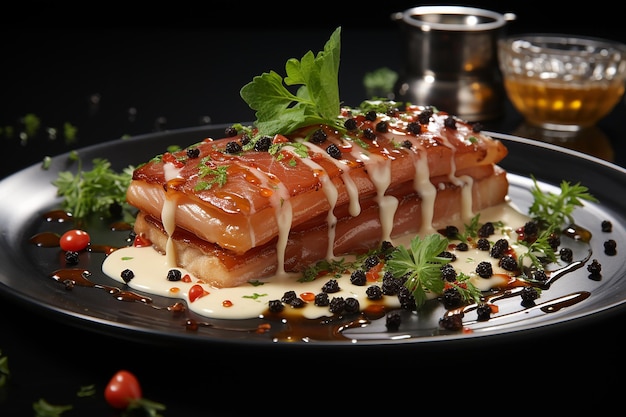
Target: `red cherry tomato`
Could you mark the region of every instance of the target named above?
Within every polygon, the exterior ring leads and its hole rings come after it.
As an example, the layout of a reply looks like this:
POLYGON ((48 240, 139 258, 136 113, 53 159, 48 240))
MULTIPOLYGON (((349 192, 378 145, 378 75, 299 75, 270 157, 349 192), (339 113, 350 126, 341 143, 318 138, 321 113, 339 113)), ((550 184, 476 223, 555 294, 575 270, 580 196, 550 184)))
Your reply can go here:
POLYGON ((90 241, 90 237, 88 233, 82 230, 78 229, 74 229, 68 231, 63 234, 60 238, 59 244, 62 249, 66 251, 75 251, 77 252, 85 249, 89 245, 90 241))
POLYGON ((193 302, 200 297, 204 296, 205 295, 205 291, 201 285, 197 284, 194 284, 189 290, 189 298, 190 302, 193 302))
POLYGON ((107 403, 114 408, 119 409, 126 409, 131 402, 142 399, 142 390, 137 378, 134 374, 126 370, 120 370, 113 376, 105 388, 105 392, 104 393, 107 403))

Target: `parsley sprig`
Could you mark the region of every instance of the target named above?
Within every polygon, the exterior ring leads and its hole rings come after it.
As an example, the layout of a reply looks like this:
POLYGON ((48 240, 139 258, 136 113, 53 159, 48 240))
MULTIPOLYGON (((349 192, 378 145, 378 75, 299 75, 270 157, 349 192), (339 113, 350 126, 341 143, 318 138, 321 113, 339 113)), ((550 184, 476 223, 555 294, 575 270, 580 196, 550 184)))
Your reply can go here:
POLYGON ((112 169, 110 161, 100 158, 93 159, 93 166, 91 170, 83 170, 82 161, 77 152, 72 152, 69 157, 78 161, 77 172, 65 171, 60 172, 53 183, 57 188, 57 195, 64 197, 62 207, 73 216, 76 221, 80 222, 84 221, 93 214, 110 217, 110 210, 113 205, 118 205, 123 209, 123 213, 131 223, 134 218, 132 210, 126 201, 126 193, 131 180, 134 167, 128 166, 120 173, 112 169))
POLYGON ((310 50, 299 60, 292 58, 286 62, 285 69, 287 75, 284 79, 275 71, 267 72, 253 78, 251 82, 242 87, 240 94, 249 107, 256 111, 256 120, 255 125, 258 129, 258 135, 288 134, 301 127, 319 124, 326 124, 343 129, 338 119, 341 108, 339 94, 338 75, 340 56, 340 40, 341 26, 332 33, 323 50, 315 54, 310 50), (286 87, 299 86, 295 94, 286 87))
POLYGON ((526 247, 527 249, 526 253, 521 253, 518 257, 518 263, 520 267, 524 267, 524 259, 529 258, 533 267, 540 270, 544 269, 544 265, 546 262, 550 263, 554 263, 558 261, 555 251, 550 243, 549 237, 554 234, 556 227, 555 225, 550 225, 547 229, 543 230, 538 237, 534 241, 530 242, 523 240, 518 241, 521 245, 526 247))
POLYGON ((575 209, 584 205, 583 201, 598 202, 596 198, 588 192, 588 188, 579 183, 573 184, 567 181, 562 181, 560 185, 560 194, 549 193, 545 193, 541 190, 535 177, 531 175, 533 186, 530 191, 534 199, 533 203, 529 208, 529 214, 549 226, 553 225, 560 228, 566 221, 573 223, 574 219, 572 214, 575 209))
POLYGON ((392 273, 394 277, 399 278, 406 277, 405 285, 413 294, 418 308, 427 301, 427 291, 439 294, 444 290, 444 282, 441 278, 441 267, 450 262, 450 258, 439 256, 448 246, 448 239, 438 234, 431 234, 422 238, 418 235, 411 240, 410 248, 400 245, 390 254, 390 259, 386 261, 385 268, 392 273))

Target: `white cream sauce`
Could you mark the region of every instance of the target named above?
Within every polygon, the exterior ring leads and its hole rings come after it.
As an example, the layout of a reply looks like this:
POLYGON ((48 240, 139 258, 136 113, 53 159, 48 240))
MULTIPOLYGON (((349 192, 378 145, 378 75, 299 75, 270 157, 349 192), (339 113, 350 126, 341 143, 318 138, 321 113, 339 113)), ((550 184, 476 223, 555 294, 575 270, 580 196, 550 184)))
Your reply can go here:
MULTIPOLYGON (((167 272, 172 268, 165 257, 149 247, 126 247, 119 249, 108 255, 103 264, 102 269, 105 274, 122 283, 121 272, 126 269, 133 270, 134 278, 127 284, 130 288, 152 294, 185 300, 190 310, 202 316, 210 318, 241 319, 258 317, 266 311, 270 300, 280 300, 286 291, 294 290, 296 294, 304 299, 320 292, 322 287, 331 277, 324 276, 310 282, 299 282, 300 274, 287 274, 279 278, 271 277, 261 279, 257 285, 246 284, 233 288, 215 288, 199 280, 182 268, 176 268, 184 275, 189 274, 189 282, 173 282, 167 280, 167 272), (196 284, 202 285, 207 294, 191 302, 188 297, 189 289, 196 284)), ((458 258, 453 264, 456 270, 471 276, 472 283, 483 291, 506 283, 507 278, 511 273, 500 268, 489 255, 489 251, 471 249, 467 252, 451 250, 458 258), (488 279, 481 278, 474 271, 480 261, 490 261, 493 266, 494 276, 488 279)), ((507 202, 480 212, 480 222, 501 221, 508 226, 498 230, 490 238, 491 242, 501 238, 509 239, 510 247, 517 249, 515 228, 522 226, 529 219, 507 202)), ((364 287, 351 284, 349 273, 337 278, 341 291, 328 295, 332 297, 355 297, 363 308, 369 304, 366 294, 367 287, 377 282, 369 282, 364 287)), ((331 315, 328 308, 315 306, 311 300, 303 308, 292 311, 308 318, 317 318, 331 315)), ((396 296, 386 296, 382 302, 389 307, 400 307, 396 296)), ((395 240, 394 244, 408 246, 414 235, 408 235, 395 240)), ((462 225, 456 225, 462 230, 462 225)))

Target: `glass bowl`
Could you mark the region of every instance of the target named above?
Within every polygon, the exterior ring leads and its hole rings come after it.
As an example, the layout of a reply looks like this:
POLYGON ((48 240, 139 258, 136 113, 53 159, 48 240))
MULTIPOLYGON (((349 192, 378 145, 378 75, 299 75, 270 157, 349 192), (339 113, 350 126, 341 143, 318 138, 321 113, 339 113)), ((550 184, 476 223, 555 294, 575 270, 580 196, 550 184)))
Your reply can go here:
POLYGON ((573 131, 592 126, 609 113, 624 95, 626 72, 626 45, 616 41, 604 39, 571 35, 547 34, 526 34, 504 37, 498 41, 498 59, 506 93, 514 106, 523 116, 527 123, 547 129, 573 131))

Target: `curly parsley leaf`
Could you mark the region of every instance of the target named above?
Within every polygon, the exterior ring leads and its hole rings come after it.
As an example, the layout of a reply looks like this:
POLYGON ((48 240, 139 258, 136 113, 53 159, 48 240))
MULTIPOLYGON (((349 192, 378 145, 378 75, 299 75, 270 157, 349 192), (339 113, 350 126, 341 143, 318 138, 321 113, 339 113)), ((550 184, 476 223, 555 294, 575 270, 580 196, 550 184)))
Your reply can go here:
POLYGON ((316 124, 339 125, 340 104, 338 81, 338 73, 340 57, 340 35, 341 29, 339 26, 333 33, 322 50, 316 55, 310 50, 299 60, 292 58, 287 61, 285 69, 287 75, 284 79, 274 70, 255 77, 240 90, 240 95, 252 109, 256 111, 256 125, 259 135, 289 134, 300 127, 316 124), (295 94, 286 87, 299 86, 295 94))
POLYGON ((446 285, 456 288, 463 300, 467 303, 479 303, 482 297, 482 291, 470 282, 471 276, 462 272, 458 274, 456 282, 452 282, 444 283, 446 285))
POLYGON ((533 203, 529 208, 529 214, 533 217, 540 220, 548 225, 561 226, 566 222, 574 223, 573 212, 576 208, 584 206, 583 201, 598 202, 596 198, 588 192, 588 188, 579 183, 573 184, 566 181, 561 181, 559 194, 549 193, 545 193, 541 190, 535 177, 531 175, 533 186, 530 191, 534 199, 533 203))
POLYGON ((441 266, 450 262, 450 258, 439 256, 447 247, 449 243, 447 239, 438 234, 431 234, 422 239, 419 235, 413 238, 408 249, 402 245, 396 247, 385 264, 385 268, 392 273, 395 278, 407 277, 405 285, 414 296, 418 308, 427 301, 426 291, 440 294, 444 288, 444 282, 441 278, 441 266))
POLYGON ((91 215, 96 214, 106 217, 110 217, 110 210, 113 205, 118 205, 123 208, 124 215, 129 214, 129 220, 133 218, 130 214, 132 210, 126 201, 126 192, 132 178, 133 167, 129 166, 119 173, 112 169, 109 160, 98 158, 93 160, 93 166, 91 170, 82 170, 82 160, 75 155, 70 155, 71 158, 78 158, 78 167, 76 173, 65 171, 59 173, 56 179, 52 182, 57 188, 57 195, 64 197, 62 207, 78 221, 83 221, 91 215))

